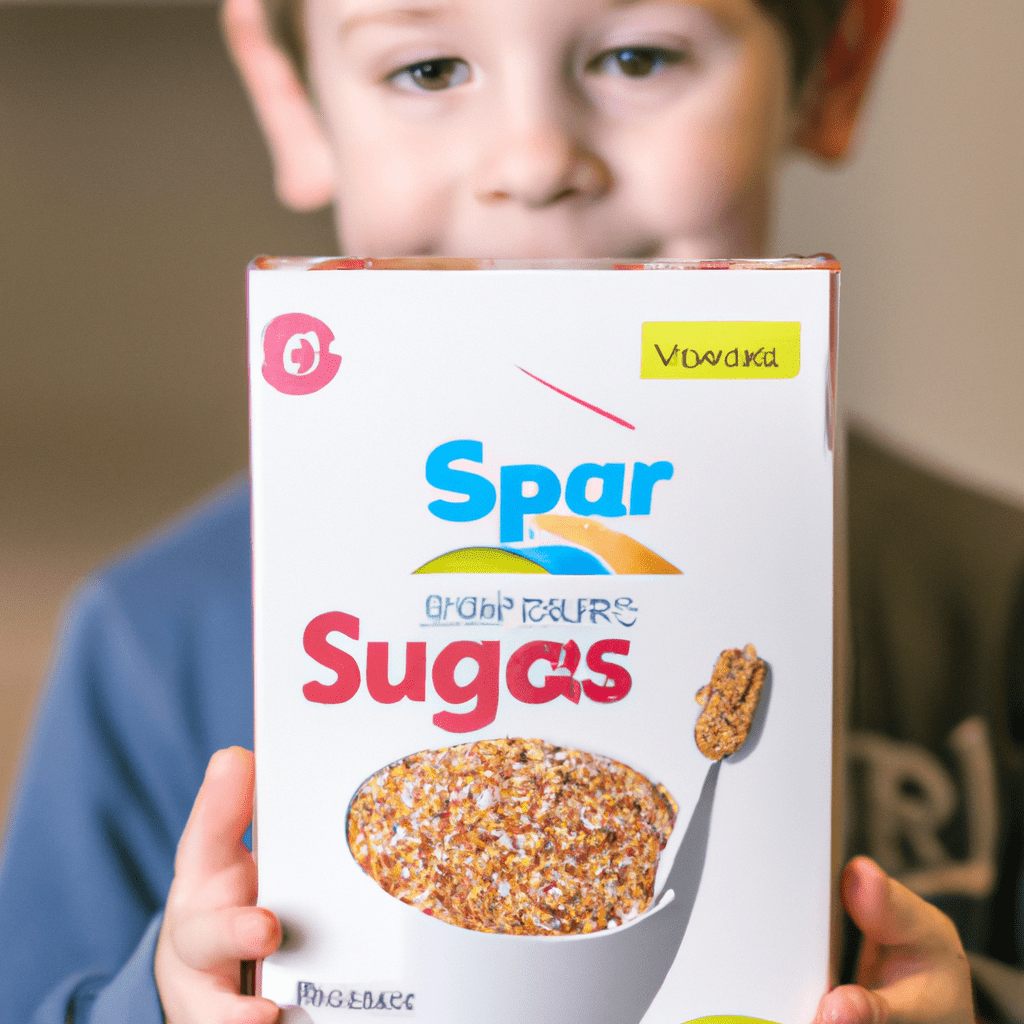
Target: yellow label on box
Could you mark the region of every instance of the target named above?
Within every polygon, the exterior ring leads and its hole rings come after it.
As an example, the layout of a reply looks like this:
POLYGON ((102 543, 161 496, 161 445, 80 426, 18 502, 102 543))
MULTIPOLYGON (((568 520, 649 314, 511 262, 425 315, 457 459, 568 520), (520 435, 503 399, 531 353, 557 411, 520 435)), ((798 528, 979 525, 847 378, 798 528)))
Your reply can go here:
POLYGON ((800 322, 672 322, 645 322, 642 327, 641 379, 763 379, 796 377, 800 369, 800 322))

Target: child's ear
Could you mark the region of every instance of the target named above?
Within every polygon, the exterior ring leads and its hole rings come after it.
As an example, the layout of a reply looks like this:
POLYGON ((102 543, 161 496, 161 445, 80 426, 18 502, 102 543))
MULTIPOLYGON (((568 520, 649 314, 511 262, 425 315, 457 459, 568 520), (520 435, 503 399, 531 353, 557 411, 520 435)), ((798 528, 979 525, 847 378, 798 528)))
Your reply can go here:
POLYGON ((853 137, 862 103, 886 42, 897 16, 899 0, 847 0, 846 7, 839 27, 828 44, 821 66, 811 79, 801 110, 793 140, 798 148, 829 162, 840 160, 847 152, 853 137))
POLYGON ((245 84, 269 149, 274 167, 276 193, 283 204, 298 211, 311 210, 324 205, 334 197, 334 179, 331 149, 319 117, 290 59, 277 44, 269 28, 261 0, 224 0, 221 11, 222 26, 228 47, 245 84))

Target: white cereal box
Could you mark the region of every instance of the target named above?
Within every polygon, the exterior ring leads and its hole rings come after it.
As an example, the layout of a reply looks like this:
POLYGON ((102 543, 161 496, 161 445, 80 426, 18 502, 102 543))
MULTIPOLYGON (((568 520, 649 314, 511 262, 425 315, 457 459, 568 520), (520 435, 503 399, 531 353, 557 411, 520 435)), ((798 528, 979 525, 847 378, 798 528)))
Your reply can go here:
POLYGON ((258 259, 249 275, 259 903, 280 915, 286 941, 262 966, 261 989, 293 1021, 410 1020, 433 1024, 660 1024, 745 1018, 792 1024, 809 1020, 828 984, 833 692, 833 414, 838 265, 826 259, 711 264, 258 259))

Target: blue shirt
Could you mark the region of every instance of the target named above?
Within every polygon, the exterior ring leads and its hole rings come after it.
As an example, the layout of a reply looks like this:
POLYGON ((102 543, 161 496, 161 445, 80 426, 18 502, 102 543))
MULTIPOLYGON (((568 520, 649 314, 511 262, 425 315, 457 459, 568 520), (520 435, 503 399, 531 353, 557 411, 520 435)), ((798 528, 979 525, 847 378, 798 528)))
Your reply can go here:
POLYGON ((152 964, 162 907, 172 879, 175 849, 212 752, 235 743, 251 749, 253 733, 250 516, 248 486, 234 485, 195 515, 98 575, 80 591, 68 614, 51 683, 45 695, 12 816, 0 882, 0 1023, 65 1024, 70 1009, 75 1023, 163 1024, 152 964))

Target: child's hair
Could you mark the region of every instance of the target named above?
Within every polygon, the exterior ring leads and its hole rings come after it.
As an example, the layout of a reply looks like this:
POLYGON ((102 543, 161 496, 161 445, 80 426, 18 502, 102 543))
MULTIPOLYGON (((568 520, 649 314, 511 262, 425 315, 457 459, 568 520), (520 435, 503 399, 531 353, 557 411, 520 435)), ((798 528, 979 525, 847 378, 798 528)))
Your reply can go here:
MULTIPOLYGON (((832 35, 836 31, 847 0, 754 0, 758 5, 783 28, 791 48, 794 91, 800 89, 822 55, 832 35)), ((292 59, 304 78, 306 70, 305 48, 301 15, 302 0, 263 0, 272 29, 278 41, 292 59)))
POLYGON ((302 0, 262 0, 270 27, 278 43, 289 56, 300 73, 303 81, 307 81, 306 47, 302 16, 302 0))
POLYGON ((802 87, 824 53, 831 37, 838 28, 847 0, 756 0, 757 4, 783 28, 791 48, 793 83, 796 90, 802 87))

